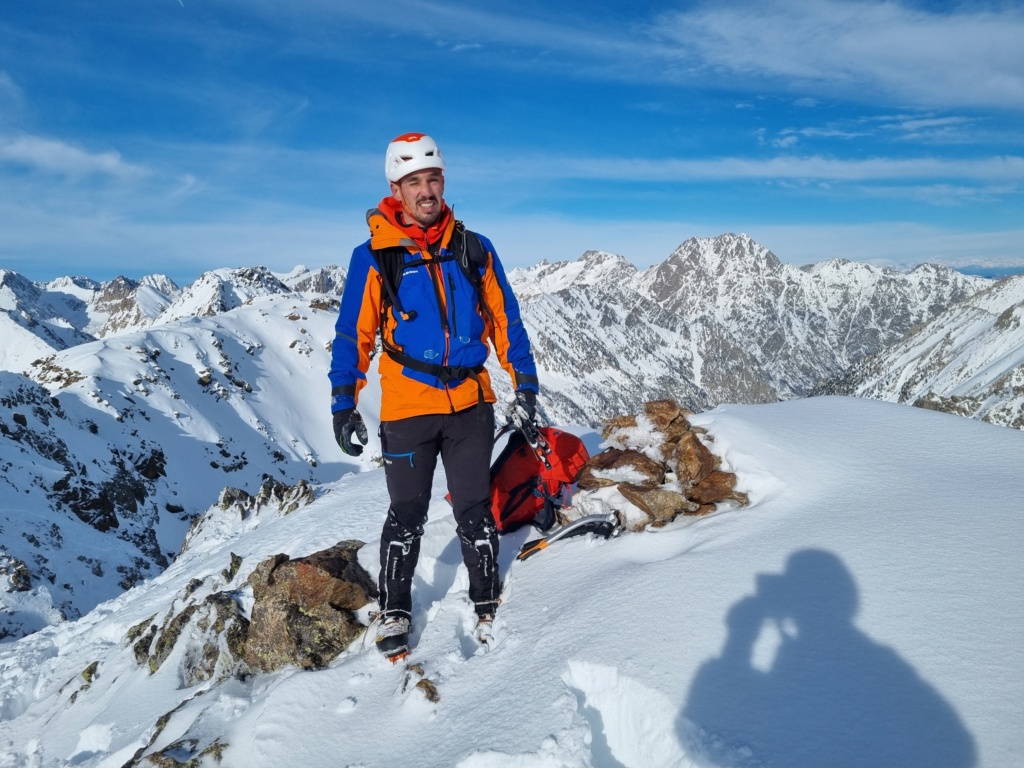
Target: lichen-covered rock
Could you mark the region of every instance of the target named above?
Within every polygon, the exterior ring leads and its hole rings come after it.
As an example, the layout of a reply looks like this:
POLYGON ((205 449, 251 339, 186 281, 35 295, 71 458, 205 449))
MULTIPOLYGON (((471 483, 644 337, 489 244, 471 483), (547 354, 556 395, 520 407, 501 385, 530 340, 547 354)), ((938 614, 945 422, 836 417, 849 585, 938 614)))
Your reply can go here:
POLYGON ((681 488, 685 492, 693 486, 703 481, 717 468, 719 461, 712 453, 700 440, 694 432, 689 431, 677 442, 675 450, 675 468, 677 479, 681 488))
POLYGON ((243 561, 242 557, 233 552, 230 555, 230 563, 228 568, 224 569, 221 574, 225 581, 225 582, 230 583, 234 578, 236 576, 243 561))
POLYGON ((229 593, 220 592, 208 596, 196 611, 193 629, 189 636, 181 665, 182 684, 189 687, 213 678, 220 670, 220 678, 226 677, 235 672, 242 657, 250 623, 243 615, 237 603, 229 593))
POLYGON ((737 478, 735 474, 719 470, 715 470, 709 474, 707 478, 692 487, 687 494, 690 499, 701 504, 706 504, 729 500, 739 500, 734 493, 737 478))
POLYGON ((191 620, 194 614, 198 609, 198 605, 192 603, 179 613, 174 614, 172 610, 165 619, 164 623, 158 631, 148 659, 150 674, 156 673, 172 652, 180 636, 191 620))
POLYGON ((625 450, 610 448, 591 457, 581 471, 577 481, 578 487, 585 490, 608 486, 624 482, 639 486, 654 487, 662 484, 665 479, 665 466, 655 461, 639 451, 632 449, 625 450))
POLYGON ((668 427, 680 417, 682 413, 678 404, 673 400, 664 400, 650 401, 644 404, 644 414, 657 431, 665 432, 668 427))
POLYGON ((628 501, 645 512, 653 523, 662 525, 673 520, 677 515, 692 513, 699 509, 699 504, 688 500, 678 492, 662 488, 648 488, 627 484, 620 484, 617 489, 628 501))
POLYGON ((606 420, 603 422, 601 435, 603 439, 607 440, 614 432, 620 429, 632 429, 637 427, 637 420, 635 415, 627 415, 625 416, 616 416, 606 420))
POLYGON ((327 550, 293 560, 281 553, 258 565, 247 581, 253 588, 254 601, 248 635, 243 651, 245 662, 254 669, 273 671, 289 663, 304 668, 324 667, 364 631, 354 612, 377 597, 375 583, 357 561, 357 553, 364 543, 346 540, 327 550))
POLYGON ((147 663, 152 645, 158 630, 159 629, 156 624, 151 623, 155 616, 154 616, 129 630, 127 641, 132 644, 133 652, 136 663, 140 665, 147 663))

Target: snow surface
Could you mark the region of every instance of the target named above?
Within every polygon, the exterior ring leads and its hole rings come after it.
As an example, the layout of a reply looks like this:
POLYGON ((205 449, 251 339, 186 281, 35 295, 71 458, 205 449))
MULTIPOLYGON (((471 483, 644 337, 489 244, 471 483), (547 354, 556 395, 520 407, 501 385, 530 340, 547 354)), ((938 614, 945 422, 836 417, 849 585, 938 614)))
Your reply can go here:
MULTIPOLYGON (((467 585, 439 472, 414 590, 414 660, 436 686, 441 700, 431 703, 370 648, 355 647, 321 671, 290 670, 186 688, 179 677, 180 649, 152 676, 135 662, 123 639, 129 627, 166 610, 190 580, 220 573, 234 552, 245 557, 236 587, 261 560, 279 551, 299 557, 351 537, 367 541, 360 558, 374 574, 375 543, 388 501, 380 470, 346 476, 324 488, 317 501, 289 515, 254 515, 244 521, 214 508, 186 551, 165 573, 73 621, 0 646, 0 767, 123 766, 149 741, 159 717, 172 712, 150 751, 193 738, 199 750, 220 739, 224 766, 434 766, 531 768, 701 766, 819 768, 841 766, 986 766, 1004 768, 1024 765, 1021 703, 1024 699, 1024 592, 1021 581, 1024 433, 901 405, 846 398, 823 398, 757 406, 723 406, 691 419, 714 436, 714 446, 750 497, 752 505, 612 539, 570 539, 525 562, 512 561, 528 530, 504 537, 501 560, 507 591, 496 625, 497 645, 486 654, 471 639, 467 585), (91 686, 80 675, 95 660, 100 663, 91 686)), ((584 433, 592 449, 600 438, 584 433)))

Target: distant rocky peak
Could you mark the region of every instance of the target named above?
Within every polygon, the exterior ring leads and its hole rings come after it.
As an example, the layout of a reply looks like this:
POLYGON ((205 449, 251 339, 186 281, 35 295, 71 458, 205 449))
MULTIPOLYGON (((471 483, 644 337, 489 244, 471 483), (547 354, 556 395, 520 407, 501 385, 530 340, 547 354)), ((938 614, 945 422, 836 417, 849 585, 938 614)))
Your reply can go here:
POLYGON ((151 288, 171 298, 179 294, 181 290, 173 280, 165 275, 161 274, 153 274, 142 277, 139 283, 140 287, 146 287, 151 288))
POLYGON ((611 263, 628 265, 629 263, 623 256, 609 252, 597 250, 587 250, 580 256, 578 260, 592 265, 605 264, 611 263))
POLYGON ((262 266, 219 270, 211 274, 216 275, 218 280, 238 286, 247 286, 257 290, 269 293, 288 293, 291 289, 267 268, 262 266))
POLYGON ((757 243, 747 235, 724 234, 714 238, 692 238, 679 245, 666 261, 645 270, 636 280, 636 287, 673 310, 677 308, 674 300, 684 296, 690 298, 695 291, 717 295, 732 285, 740 283, 760 284, 779 277, 788 270, 798 272, 798 268, 783 264, 775 254, 757 243))
POLYGON ((122 301, 134 295, 138 288, 139 284, 132 280, 123 276, 119 276, 103 285, 98 298, 100 303, 122 301))
POLYGON ((39 287, 17 272, 6 270, 0 270, 0 294, 5 295, 8 299, 7 303, 12 305, 16 301, 37 300, 41 294, 39 287))
POLYGON ((579 276, 585 282, 593 282, 601 280, 630 278, 638 272, 637 268, 623 256, 605 251, 588 250, 576 261, 583 269, 579 276))
POLYGON ((727 270, 741 270, 776 271, 783 265, 777 256, 745 234, 739 235, 728 233, 712 238, 692 238, 686 241, 675 250, 666 263, 695 268, 709 269, 715 272, 727 270))
POLYGON ((95 292, 100 290, 100 284, 95 280, 82 276, 65 276, 54 279, 45 285, 46 290, 52 292, 59 292, 64 291, 78 294, 83 291, 88 292, 95 292))
POLYGON ((236 308, 257 297, 292 293, 291 289, 266 267, 257 266, 241 268, 224 268, 204 273, 192 284, 180 293, 157 321, 163 323, 190 317, 218 315, 236 308))
POLYGON ((281 277, 283 282, 294 291, 308 293, 330 294, 340 296, 343 290, 347 274, 347 270, 336 265, 330 265, 310 270, 304 267, 297 267, 288 274, 281 277))
POLYGON ((577 260, 552 263, 545 261, 530 268, 514 270, 508 274, 519 297, 543 293, 553 293, 577 286, 591 285, 613 288, 631 283, 638 273, 637 268, 622 256, 605 251, 587 250, 577 260))

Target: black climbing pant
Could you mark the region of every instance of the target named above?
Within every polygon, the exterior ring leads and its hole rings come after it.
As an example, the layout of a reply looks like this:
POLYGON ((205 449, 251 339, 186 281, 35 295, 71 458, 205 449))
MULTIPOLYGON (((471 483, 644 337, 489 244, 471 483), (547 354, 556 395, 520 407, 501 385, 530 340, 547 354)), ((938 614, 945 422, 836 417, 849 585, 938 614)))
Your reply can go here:
POLYGON ((444 467, 463 557, 469 576, 469 594, 478 614, 493 613, 497 606, 500 590, 497 532, 490 509, 490 461, 493 443, 494 414, 492 405, 483 403, 453 414, 429 414, 382 423, 380 432, 390 504, 381 539, 379 588, 381 612, 387 614, 398 613, 411 617, 412 602, 411 587, 431 497, 432 481, 439 454, 444 467))

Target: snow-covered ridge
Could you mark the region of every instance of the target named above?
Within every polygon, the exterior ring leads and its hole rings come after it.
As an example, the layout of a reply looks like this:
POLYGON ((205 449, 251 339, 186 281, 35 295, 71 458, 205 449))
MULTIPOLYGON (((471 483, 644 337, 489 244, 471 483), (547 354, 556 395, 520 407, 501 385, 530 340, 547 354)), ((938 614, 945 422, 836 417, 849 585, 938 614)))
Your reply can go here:
POLYGON ((359 560, 372 572, 386 495, 382 472, 366 472, 329 483, 314 502, 286 515, 270 506, 242 520, 233 509, 211 508, 189 549, 163 573, 82 617, 0 646, 0 763, 4 768, 145 765, 148 757, 238 765, 433 765, 492 768, 617 765, 634 768, 866 765, 996 768, 1015 765, 1024 747, 1017 702, 1024 700, 1024 651, 1020 649, 1019 548, 1024 532, 1018 501, 1024 493, 1024 434, 912 408, 849 398, 820 398, 768 405, 722 407, 691 419, 709 431, 728 468, 736 472, 752 506, 610 539, 572 538, 525 562, 511 560, 529 531, 503 537, 499 563, 507 590, 496 624, 497 644, 484 654, 468 639, 469 606, 465 576, 451 556, 455 527, 438 473, 414 596, 413 661, 436 688, 433 702, 367 644, 358 644, 323 670, 192 679, 184 676, 210 627, 198 610, 154 673, 138 648, 142 633, 221 590, 246 609, 245 580, 260 562, 280 552, 299 557, 350 539, 365 541, 359 560), (381 723, 395 724, 386 740, 379 737, 381 723), (975 513, 964 516, 965 491, 975 513))
POLYGON ((841 390, 862 396, 921 405, 1024 430, 1024 274, 1007 279, 946 310, 902 341, 865 361, 851 371, 841 390))

